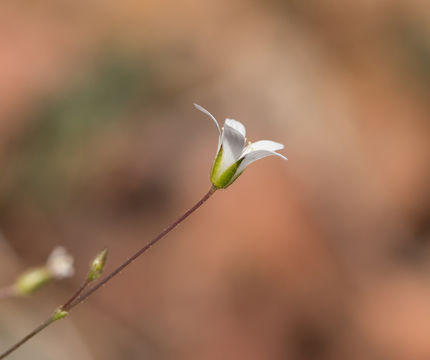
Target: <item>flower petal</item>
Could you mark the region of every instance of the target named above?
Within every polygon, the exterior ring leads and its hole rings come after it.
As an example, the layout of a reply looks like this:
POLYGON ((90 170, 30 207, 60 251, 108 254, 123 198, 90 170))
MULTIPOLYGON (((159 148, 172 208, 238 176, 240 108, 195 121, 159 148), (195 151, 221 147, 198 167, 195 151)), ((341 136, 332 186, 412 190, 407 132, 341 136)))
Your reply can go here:
POLYGON ((239 122, 231 119, 226 119, 223 129, 222 140, 223 155, 222 162, 220 165, 220 170, 222 171, 226 169, 237 161, 241 157, 245 142, 245 129, 243 125, 239 122))
POLYGON ((236 120, 227 118, 225 121, 225 125, 227 125, 233 128, 243 135, 244 139, 246 136, 246 130, 244 125, 240 122, 236 120))
POLYGON ((262 150, 275 151, 280 150, 284 148, 284 145, 273 141, 267 140, 262 140, 249 144, 244 150, 242 156, 243 156, 253 151, 262 150))
POLYGON ((238 169, 237 170, 237 174, 241 174, 240 173, 245 170, 245 168, 253 162, 257 160, 261 159, 265 157, 274 155, 283 158, 284 160, 288 160, 286 157, 280 154, 273 151, 267 150, 255 150, 257 151, 252 151, 244 156, 242 161, 238 169))
POLYGON ((222 139, 221 138, 222 136, 220 127, 215 117, 205 109, 201 106, 197 104, 194 104, 194 107, 200 111, 207 115, 212 119, 216 126, 218 131, 219 137, 218 147, 217 152, 217 154, 220 148, 222 139))
POLYGON ((60 279, 73 276, 74 270, 73 264, 74 260, 72 256, 68 253, 64 247, 58 246, 51 252, 48 258, 46 265, 49 271, 54 278, 60 279))

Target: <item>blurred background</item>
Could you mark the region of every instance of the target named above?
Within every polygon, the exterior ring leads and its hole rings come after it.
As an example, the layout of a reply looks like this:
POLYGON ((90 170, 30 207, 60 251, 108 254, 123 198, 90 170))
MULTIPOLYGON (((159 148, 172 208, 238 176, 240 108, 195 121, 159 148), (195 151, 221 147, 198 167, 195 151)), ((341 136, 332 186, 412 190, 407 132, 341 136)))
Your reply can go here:
POLYGON ((0 285, 7 286, 25 269, 42 264, 55 245, 63 245, 75 256, 76 276, 50 285, 31 297, 0 301, 0 344, 2 351, 40 323, 79 286, 94 255, 106 245, 110 251, 106 272, 114 268, 198 200, 211 187, 208 179, 217 144, 217 132, 210 120, 191 106, 195 102, 207 108, 221 123, 226 116, 245 122, 250 140, 271 139, 285 144, 288 163, 274 157, 253 164, 229 189, 220 191, 200 210, 110 284, 73 311, 69 319, 55 324, 15 353, 10 359, 184 359, 387 360, 430 359, 430 40, 430 7, 425 1, 387 0, 343 1, 339 0, 137 1, 4 0, 0 5, 0 285))

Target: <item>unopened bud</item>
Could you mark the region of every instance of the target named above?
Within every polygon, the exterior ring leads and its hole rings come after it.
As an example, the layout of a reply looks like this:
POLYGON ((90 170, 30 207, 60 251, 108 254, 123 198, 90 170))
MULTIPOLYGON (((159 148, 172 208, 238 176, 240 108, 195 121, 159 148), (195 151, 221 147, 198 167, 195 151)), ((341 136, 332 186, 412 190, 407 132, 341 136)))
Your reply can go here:
POLYGON ((15 290, 17 295, 29 295, 35 292, 42 287, 48 283, 53 278, 51 272, 45 267, 39 267, 41 268, 36 268, 28 271, 23 274, 19 277, 14 285, 15 290))
POLYGON ((101 275, 106 262, 108 253, 108 249, 107 248, 103 250, 94 258, 94 259, 91 265, 90 270, 88 276, 88 281, 93 281, 99 278, 101 275))

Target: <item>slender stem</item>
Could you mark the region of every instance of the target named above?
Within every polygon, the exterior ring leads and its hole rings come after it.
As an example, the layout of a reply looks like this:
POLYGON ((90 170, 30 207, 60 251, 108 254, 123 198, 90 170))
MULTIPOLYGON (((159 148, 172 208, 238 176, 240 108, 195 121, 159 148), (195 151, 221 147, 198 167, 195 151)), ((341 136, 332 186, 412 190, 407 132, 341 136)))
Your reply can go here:
POLYGON ((79 296, 91 282, 88 277, 86 279, 81 285, 78 289, 60 308, 63 311, 68 311, 68 308, 69 310, 71 304, 73 303, 75 299, 79 297, 79 296))
MULTIPOLYGON (((13 346, 7 351, 0 355, 0 360, 4 358, 13 352, 26 342, 57 320, 52 316, 46 320, 26 336, 13 346)), ((81 284, 81 285, 78 289, 59 309, 62 311, 67 311, 67 309, 70 305, 83 291, 89 284, 90 282, 88 278, 81 284)))
MULTIPOLYGON (((117 275, 141 255, 175 228, 196 210, 204 204, 214 193, 217 189, 213 185, 206 195, 174 222, 153 239, 150 241, 133 255, 86 292, 82 294, 83 290, 88 286, 89 282, 85 281, 69 300, 58 309, 68 312, 76 306, 84 301, 96 291, 117 275)), ((0 355, 0 360, 1 360, 16 350, 25 343, 48 326, 57 320, 52 316, 5 352, 0 355)))
POLYGON ((173 223, 165 229, 158 235, 123 263, 95 285, 73 302, 72 303, 67 310, 72 309, 86 299, 101 287, 121 272, 125 268, 129 265, 152 246, 156 243, 182 222, 190 215, 207 201, 216 190, 216 187, 212 186, 208 193, 192 207, 180 217, 173 223))
POLYGON ((18 342, 9 349, 2 354, 0 356, 0 360, 5 358, 5 357, 9 355, 29 340, 47 327, 56 320, 52 319, 51 317, 44 322, 32 331, 18 342))

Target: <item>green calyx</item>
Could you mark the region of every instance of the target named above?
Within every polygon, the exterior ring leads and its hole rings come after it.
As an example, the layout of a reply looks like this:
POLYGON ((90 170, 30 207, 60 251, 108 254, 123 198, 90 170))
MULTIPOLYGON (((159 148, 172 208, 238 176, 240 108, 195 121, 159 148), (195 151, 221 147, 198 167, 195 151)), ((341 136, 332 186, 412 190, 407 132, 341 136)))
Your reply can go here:
POLYGON ((238 168, 243 160, 242 158, 236 162, 229 167, 227 169, 220 173, 219 168, 220 170, 222 160, 223 150, 222 146, 221 146, 214 163, 211 174, 210 179, 213 185, 217 188, 225 188, 232 184, 237 178, 241 174, 236 174, 238 168))
POLYGON ((59 308, 54 312, 54 314, 52 316, 52 321, 56 321, 65 318, 68 314, 68 312, 59 308))

